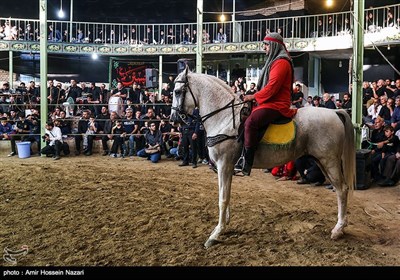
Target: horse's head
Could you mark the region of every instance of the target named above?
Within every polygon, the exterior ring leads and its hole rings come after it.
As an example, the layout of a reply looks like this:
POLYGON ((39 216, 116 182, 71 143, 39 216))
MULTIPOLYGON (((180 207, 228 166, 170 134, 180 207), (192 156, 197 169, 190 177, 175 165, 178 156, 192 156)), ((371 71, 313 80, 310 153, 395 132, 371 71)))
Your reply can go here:
POLYGON ((189 69, 186 64, 186 68, 176 77, 175 82, 175 86, 173 92, 172 109, 170 118, 171 122, 176 123, 184 123, 186 120, 188 114, 188 110, 191 105, 197 106, 195 98, 190 88, 188 78, 189 69), (191 97, 189 102, 185 93, 190 92, 191 97))

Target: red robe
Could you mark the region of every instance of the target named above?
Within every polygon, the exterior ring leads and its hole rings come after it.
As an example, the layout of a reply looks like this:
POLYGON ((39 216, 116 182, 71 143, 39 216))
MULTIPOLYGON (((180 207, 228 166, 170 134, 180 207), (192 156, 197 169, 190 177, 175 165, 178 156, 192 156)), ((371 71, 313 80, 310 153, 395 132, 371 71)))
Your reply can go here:
POLYGON ((257 102, 258 106, 254 107, 254 111, 263 108, 268 108, 276 110, 280 112, 283 116, 292 118, 296 113, 298 109, 291 109, 291 98, 292 76, 292 72, 291 65, 289 61, 285 59, 278 59, 272 63, 270 70, 269 79, 267 85, 259 91, 254 95, 257 102))

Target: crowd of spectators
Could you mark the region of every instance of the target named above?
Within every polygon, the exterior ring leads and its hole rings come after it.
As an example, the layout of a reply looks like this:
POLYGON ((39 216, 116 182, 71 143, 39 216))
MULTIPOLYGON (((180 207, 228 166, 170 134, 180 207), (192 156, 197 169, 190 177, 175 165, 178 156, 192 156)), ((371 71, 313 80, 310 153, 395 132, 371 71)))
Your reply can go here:
MULTIPOLYGON (((363 126, 370 128, 365 140, 362 144, 363 148, 371 150, 372 165, 371 174, 373 181, 382 186, 392 186, 396 184, 400 178, 400 161, 397 163, 400 158, 400 144, 399 146, 400 128, 400 79, 393 81, 389 79, 378 79, 380 80, 370 82, 364 80, 362 92, 358 93, 362 95, 363 105, 363 126)), ((304 95, 301 90, 301 85, 297 84, 294 89, 294 93, 292 99, 292 104, 298 108, 310 106, 319 107, 323 107, 331 109, 344 109, 351 115, 352 104, 350 93, 343 93, 343 100, 337 99, 328 93, 323 94, 322 99, 318 96, 308 96, 304 102, 304 95)), ((315 159, 306 158, 300 165, 308 165, 312 166, 312 170, 317 170, 319 174, 311 176, 315 179, 307 178, 304 173, 300 172, 301 178, 298 183, 300 184, 316 182, 320 184, 326 179, 322 179, 318 166, 310 164, 315 159)), ((296 166, 298 165, 298 161, 296 161, 296 166)), ((311 171, 308 175, 312 174, 311 171)))
MULTIPOLYGON (((0 133, 1 139, 11 140, 11 151, 9 156, 16 155, 15 141, 29 141, 38 145, 39 154, 48 154, 49 150, 56 160, 60 158, 63 140, 72 137, 75 141, 75 155, 92 156, 93 141, 97 139, 101 140, 104 156, 119 157, 130 157, 137 156, 146 157, 153 162, 159 162, 161 155, 183 161, 178 166, 186 166, 190 164, 195 168, 198 163, 209 164, 208 150, 205 145, 205 132, 201 123, 194 118, 185 125, 176 127, 169 123, 169 117, 171 113, 172 91, 170 83, 164 84, 160 101, 155 93, 135 83, 130 87, 126 88, 119 84, 113 90, 107 90, 103 83, 99 88, 94 82, 88 86, 84 83, 78 84, 75 80, 71 80, 70 85, 64 89, 59 82, 55 87, 53 81, 48 82, 48 95, 49 113, 47 117, 49 121, 47 130, 52 131, 51 124, 60 129, 61 137, 60 143, 45 138, 46 146, 41 149, 39 108, 40 102, 39 90, 32 81, 27 88, 23 82, 14 92, 6 82, 0 91, 0 109, 1 117, 0 133), (110 111, 107 102, 113 97, 121 99, 118 110, 110 111), (48 149, 48 145, 56 147, 58 149, 48 149)), ((400 78, 395 81, 379 79, 375 82, 364 81, 362 91, 363 107, 363 122, 371 131, 362 147, 371 149, 372 161, 371 175, 374 181, 383 186, 393 186, 400 178, 400 147, 399 143, 400 129, 400 78)), ((332 109, 346 109, 350 115, 352 106, 350 93, 344 93, 341 100, 328 93, 318 96, 308 96, 305 100, 301 83, 296 83, 293 88, 292 105, 298 108, 310 106, 332 109)), ((300 173, 299 184, 310 183, 323 184, 325 178, 311 157, 296 159, 294 166, 300 173)), ((231 85, 232 91, 239 96, 256 93, 255 83, 247 84, 244 77, 238 73, 231 85)), ((194 117, 198 112, 197 108, 192 113, 194 117)), ((278 167, 277 174, 284 168, 278 167)), ((292 175, 286 177, 297 178, 292 175)))
MULTIPOLYGON (((79 23, 73 25, 72 34, 69 33, 71 29, 67 24, 52 22, 48 24, 48 40, 52 42, 129 44, 197 44, 197 24, 184 24, 138 25, 134 24, 128 25, 87 23, 83 25, 79 23)), ((342 13, 320 16, 279 18, 265 21, 257 20, 252 24, 242 23, 242 38, 235 41, 261 41, 268 32, 277 32, 284 37, 299 38, 335 36, 351 34, 353 29, 353 21, 349 13, 342 13)), ((0 22, 0 40, 15 40, 38 41, 40 33, 38 22, 26 20, 21 21, 17 20, 7 19, 0 22)), ((366 11, 364 28, 366 32, 372 33, 379 32, 386 28, 399 28, 400 20, 398 16, 398 7, 384 7, 377 9, 370 8, 366 11)), ((233 42, 233 25, 228 23, 210 23, 204 25, 201 36, 203 44, 233 42)))
MULTIPOLYGON (((93 152, 94 140, 101 140, 103 151, 102 155, 121 158, 138 156, 147 158, 155 163, 159 161, 162 155, 182 161, 179 166, 187 166, 189 161, 195 169, 198 163, 209 164, 208 152, 205 143, 205 133, 202 125, 196 118, 189 126, 185 125, 176 127, 168 121, 171 113, 172 93, 173 82, 164 84, 160 101, 158 95, 136 83, 129 87, 123 87, 121 83, 117 84, 116 88, 108 90, 103 83, 99 88, 94 82, 87 86, 85 82, 78 84, 75 80, 71 80, 69 86, 64 88, 59 82, 55 87, 53 81, 48 81, 47 95, 48 103, 48 113, 45 139, 40 139, 40 118, 39 114, 40 98, 39 90, 32 81, 28 89, 23 82, 16 90, 10 89, 8 83, 4 83, 0 93, 0 111, 2 118, 0 129, 1 133, 1 139, 11 140, 12 148, 9 156, 15 156, 17 152, 15 146, 15 140, 29 141, 33 144, 37 142, 39 154, 53 156, 57 161, 63 155, 69 154, 63 142, 72 138, 75 142, 75 155, 91 156, 93 152), (113 98, 120 99, 111 111, 109 101, 113 98), (60 138, 52 139, 51 134, 54 129, 59 130, 60 138), (46 147, 41 147, 44 141, 46 147)), ((174 77, 169 77, 172 82, 174 77)))

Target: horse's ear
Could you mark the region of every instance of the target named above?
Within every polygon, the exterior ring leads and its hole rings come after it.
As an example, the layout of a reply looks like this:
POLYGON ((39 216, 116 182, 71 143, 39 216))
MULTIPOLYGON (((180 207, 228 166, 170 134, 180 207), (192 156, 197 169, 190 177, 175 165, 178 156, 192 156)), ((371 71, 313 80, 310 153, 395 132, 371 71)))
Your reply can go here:
POLYGON ((188 64, 186 64, 184 72, 185 76, 188 74, 190 69, 189 68, 188 64))

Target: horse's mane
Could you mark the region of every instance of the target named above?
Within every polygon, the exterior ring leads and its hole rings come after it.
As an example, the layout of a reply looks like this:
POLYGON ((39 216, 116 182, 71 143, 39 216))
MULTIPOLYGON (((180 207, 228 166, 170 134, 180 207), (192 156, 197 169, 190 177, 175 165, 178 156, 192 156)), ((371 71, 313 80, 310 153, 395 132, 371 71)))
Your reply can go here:
POLYGON ((214 76, 206 74, 202 74, 190 72, 188 74, 188 78, 193 77, 198 79, 193 79, 192 83, 202 83, 197 85, 203 87, 208 90, 204 91, 208 94, 210 94, 217 95, 213 97, 220 98, 226 98, 225 93, 230 99, 239 97, 236 94, 232 92, 231 88, 222 80, 214 76), (209 90, 212 89, 214 90, 209 90))

